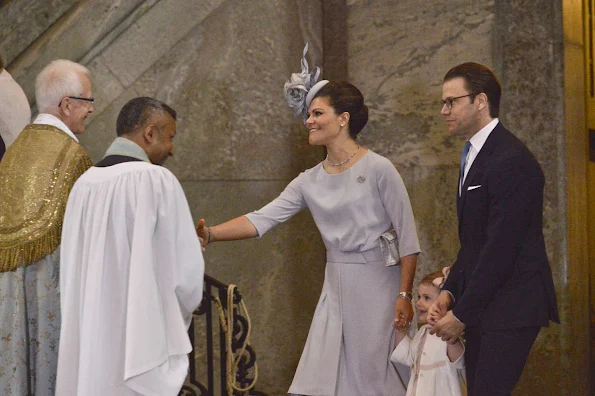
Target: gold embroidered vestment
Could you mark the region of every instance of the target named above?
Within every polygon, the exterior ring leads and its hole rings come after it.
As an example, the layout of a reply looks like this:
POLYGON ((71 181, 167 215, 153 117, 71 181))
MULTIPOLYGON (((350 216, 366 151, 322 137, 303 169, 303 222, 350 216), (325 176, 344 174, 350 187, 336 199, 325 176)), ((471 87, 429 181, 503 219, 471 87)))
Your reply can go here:
POLYGON ((0 272, 11 271, 20 266, 25 266, 38 261, 55 250, 60 244, 63 218, 69 193, 74 183, 93 163, 79 144, 64 132, 54 126, 30 123, 8 149, 0 163, 0 272))

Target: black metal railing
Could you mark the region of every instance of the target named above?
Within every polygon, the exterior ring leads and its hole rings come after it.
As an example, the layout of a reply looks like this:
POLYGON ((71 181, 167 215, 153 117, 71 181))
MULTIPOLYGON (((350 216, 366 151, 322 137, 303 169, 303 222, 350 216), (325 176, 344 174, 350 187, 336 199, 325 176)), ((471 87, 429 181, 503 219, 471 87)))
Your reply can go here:
MULTIPOLYGON (((179 396, 214 396, 218 395, 241 396, 268 396, 264 393, 259 392, 252 388, 247 391, 234 390, 229 394, 228 389, 227 354, 228 350, 225 330, 221 323, 220 316, 228 317, 228 296, 229 286, 205 274, 203 299, 193 318, 189 331, 189 335, 194 349, 189 355, 190 363, 189 374, 179 396), (203 382, 206 373, 206 384, 203 382), (215 378, 220 379, 216 383, 215 378)), ((244 389, 250 386, 254 381, 256 373, 256 355, 253 349, 249 344, 245 345, 249 324, 247 318, 242 315, 239 308, 242 298, 237 289, 233 289, 233 329, 231 337, 231 350, 235 353, 245 348, 232 375, 235 375, 235 384, 237 388, 244 389)))

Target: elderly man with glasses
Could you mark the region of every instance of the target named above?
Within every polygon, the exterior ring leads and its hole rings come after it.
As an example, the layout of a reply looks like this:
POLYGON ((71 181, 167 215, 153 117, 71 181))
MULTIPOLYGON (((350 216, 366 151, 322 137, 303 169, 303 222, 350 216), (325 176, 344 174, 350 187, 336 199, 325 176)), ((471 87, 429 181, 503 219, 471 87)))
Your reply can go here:
POLYGON ((93 111, 93 101, 88 68, 67 60, 56 60, 44 68, 36 79, 35 93, 39 114, 31 124, 26 126, 6 152, 0 166, 0 267, 0 395, 54 395, 61 318, 59 292, 59 250, 64 212, 69 193, 74 183, 93 163, 79 144, 76 135, 84 132, 86 119, 93 111))

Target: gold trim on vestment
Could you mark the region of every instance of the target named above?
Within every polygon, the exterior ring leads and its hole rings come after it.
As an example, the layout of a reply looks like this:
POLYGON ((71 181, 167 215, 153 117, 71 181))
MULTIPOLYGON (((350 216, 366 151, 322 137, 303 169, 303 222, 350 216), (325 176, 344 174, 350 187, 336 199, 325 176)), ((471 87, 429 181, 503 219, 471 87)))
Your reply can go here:
POLYGON ((26 266, 38 261, 55 250, 59 246, 66 203, 73 184, 93 163, 79 144, 64 132, 54 126, 39 124, 32 124, 27 126, 7 150, 0 164, 0 272, 11 271, 21 266, 26 266))

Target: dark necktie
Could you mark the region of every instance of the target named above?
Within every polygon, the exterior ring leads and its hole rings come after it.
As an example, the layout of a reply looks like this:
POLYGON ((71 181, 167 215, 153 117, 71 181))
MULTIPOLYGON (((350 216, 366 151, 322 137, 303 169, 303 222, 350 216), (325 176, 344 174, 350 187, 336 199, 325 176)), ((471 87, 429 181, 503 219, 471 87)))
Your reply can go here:
POLYGON ((460 169, 459 188, 459 196, 461 196, 464 179, 464 175, 467 158, 468 153, 471 145, 470 141, 466 141, 463 151, 461 155, 460 169))

